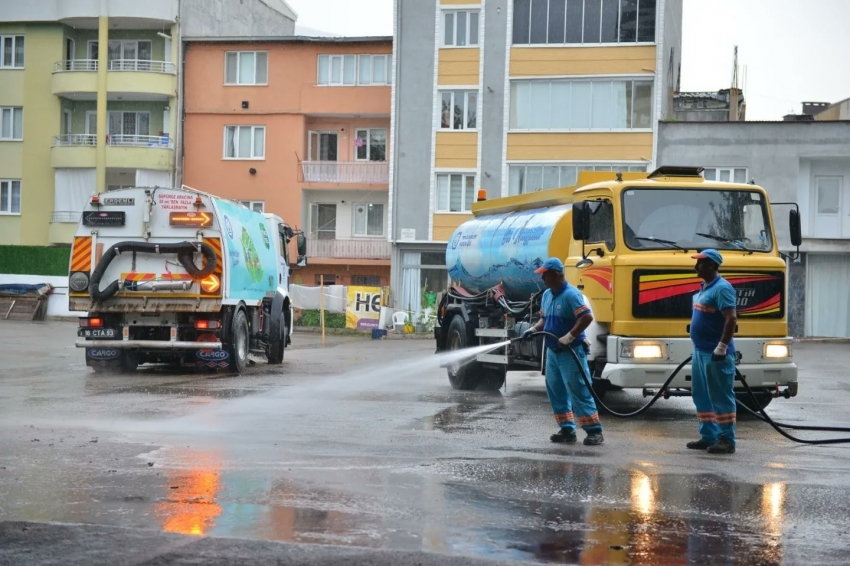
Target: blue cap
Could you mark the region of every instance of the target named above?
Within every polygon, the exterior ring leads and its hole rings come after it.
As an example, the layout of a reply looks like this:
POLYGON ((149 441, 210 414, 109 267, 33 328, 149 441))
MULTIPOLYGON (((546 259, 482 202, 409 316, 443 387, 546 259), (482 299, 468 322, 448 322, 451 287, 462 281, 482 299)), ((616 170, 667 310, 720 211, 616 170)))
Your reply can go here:
POLYGON ((535 273, 540 274, 544 273, 550 270, 558 272, 563 273, 564 269, 563 263, 558 259, 553 257, 548 259, 544 261, 541 267, 535 270, 535 273))
POLYGON ((712 261, 719 266, 722 265, 723 259, 720 253, 715 249, 706 249, 696 255, 690 256, 694 259, 708 259, 712 261))

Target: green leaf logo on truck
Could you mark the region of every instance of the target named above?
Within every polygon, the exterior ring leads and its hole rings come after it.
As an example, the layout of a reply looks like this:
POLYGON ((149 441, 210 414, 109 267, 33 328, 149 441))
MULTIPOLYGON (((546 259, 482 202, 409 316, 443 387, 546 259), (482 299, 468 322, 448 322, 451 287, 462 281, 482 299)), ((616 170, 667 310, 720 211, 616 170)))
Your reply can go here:
POLYGON ((261 265, 259 257, 253 241, 250 236, 246 228, 243 225, 242 232, 241 241, 247 269, 250 276, 254 282, 258 282, 263 279, 264 271, 261 265))

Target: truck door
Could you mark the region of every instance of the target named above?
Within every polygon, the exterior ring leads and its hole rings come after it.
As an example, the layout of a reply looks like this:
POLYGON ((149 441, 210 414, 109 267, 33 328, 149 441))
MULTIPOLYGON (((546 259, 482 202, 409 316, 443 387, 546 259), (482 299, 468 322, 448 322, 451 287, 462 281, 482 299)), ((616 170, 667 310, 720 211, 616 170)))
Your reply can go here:
POLYGON ((616 255, 615 217, 613 204, 607 200, 595 201, 595 206, 591 208, 589 224, 589 236, 585 243, 585 253, 594 261, 592 265, 578 270, 579 283, 582 287, 582 292, 591 301, 595 319, 601 322, 608 322, 613 320, 613 259, 616 255))
POLYGON ((279 258, 279 277, 278 286, 288 289, 289 265, 289 247, 288 249, 289 239, 287 236, 287 227, 282 224, 278 224, 278 236, 279 258))

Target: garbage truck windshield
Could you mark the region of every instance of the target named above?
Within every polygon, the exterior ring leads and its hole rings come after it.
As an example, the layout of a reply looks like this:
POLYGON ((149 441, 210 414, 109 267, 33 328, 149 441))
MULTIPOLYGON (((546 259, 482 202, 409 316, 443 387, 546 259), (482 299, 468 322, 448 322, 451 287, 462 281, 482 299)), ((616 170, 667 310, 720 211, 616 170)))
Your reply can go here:
POLYGON ((634 188, 623 191, 623 208, 624 236, 627 246, 633 250, 682 249, 712 248, 756 252, 770 252, 774 246, 765 199, 758 191, 672 188, 666 189, 652 189, 634 188))

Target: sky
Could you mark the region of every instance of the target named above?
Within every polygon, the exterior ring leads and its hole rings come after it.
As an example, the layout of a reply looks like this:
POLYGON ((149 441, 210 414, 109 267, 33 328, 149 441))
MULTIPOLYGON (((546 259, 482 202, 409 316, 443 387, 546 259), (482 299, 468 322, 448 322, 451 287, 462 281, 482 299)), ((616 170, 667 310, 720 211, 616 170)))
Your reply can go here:
MULTIPOLYGON (((738 56, 747 107, 747 120, 780 120, 784 114, 801 112, 802 101, 836 102, 850 97, 850 0, 684 0, 681 90, 686 91, 717 90, 731 86, 734 46, 738 45, 738 56)), ((298 25, 338 35, 392 35, 392 0, 286 0, 299 15, 298 25)))

